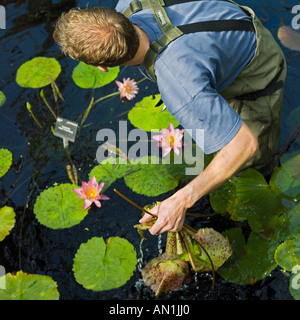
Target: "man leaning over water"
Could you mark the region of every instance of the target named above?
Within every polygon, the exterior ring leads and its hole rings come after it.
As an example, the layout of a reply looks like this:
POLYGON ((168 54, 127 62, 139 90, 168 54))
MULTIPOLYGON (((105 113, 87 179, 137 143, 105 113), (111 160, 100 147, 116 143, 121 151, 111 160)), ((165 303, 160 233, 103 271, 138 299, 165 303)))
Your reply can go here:
MULTIPOLYGON (((115 9, 97 7, 73 10, 63 14, 58 21, 53 37, 61 47, 63 52, 72 58, 93 65, 106 72, 108 67, 131 65, 138 66, 144 74, 156 81, 162 98, 169 112, 174 115, 183 127, 189 129, 204 129, 204 154, 216 153, 214 158, 204 171, 184 187, 152 209, 152 213, 158 215, 157 221, 149 231, 154 235, 169 231, 180 231, 184 222, 186 210, 202 197, 218 187, 242 169, 249 167, 255 168, 265 174, 269 174, 275 155, 279 152, 281 115, 284 82, 286 74, 286 63, 283 53, 269 31, 264 27, 251 9, 237 4, 231 1, 206 0, 202 1, 166 0, 163 8, 159 0, 144 0, 138 1, 120 0, 115 9)), ((151 217, 146 214, 139 222, 144 222, 151 217)))

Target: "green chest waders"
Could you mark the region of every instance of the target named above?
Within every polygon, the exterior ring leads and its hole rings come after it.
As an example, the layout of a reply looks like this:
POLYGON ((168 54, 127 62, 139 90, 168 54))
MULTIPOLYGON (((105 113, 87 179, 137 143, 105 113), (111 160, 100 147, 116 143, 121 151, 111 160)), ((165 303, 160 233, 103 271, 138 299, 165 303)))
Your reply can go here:
POLYGON ((168 44, 184 34, 197 32, 240 31, 256 31, 256 36, 257 46, 254 57, 233 82, 223 90, 219 92, 235 111, 240 115, 257 139, 259 144, 260 149, 256 157, 246 164, 243 168, 252 167, 262 171, 263 173, 268 174, 274 157, 279 150, 280 140, 281 112, 282 106, 284 82, 286 75, 286 64, 284 56, 280 48, 269 31, 264 27, 256 16, 252 9, 238 4, 230 0, 221 0, 233 3, 238 6, 246 13, 252 17, 252 21, 240 20, 229 20, 207 21, 179 26, 173 27, 163 7, 191 1, 189 0, 134 0, 123 14, 128 17, 135 13, 147 8, 151 8, 153 14, 162 32, 162 36, 158 39, 151 42, 150 47, 145 57, 144 63, 151 77, 156 80, 154 68, 156 58, 168 45, 168 44))

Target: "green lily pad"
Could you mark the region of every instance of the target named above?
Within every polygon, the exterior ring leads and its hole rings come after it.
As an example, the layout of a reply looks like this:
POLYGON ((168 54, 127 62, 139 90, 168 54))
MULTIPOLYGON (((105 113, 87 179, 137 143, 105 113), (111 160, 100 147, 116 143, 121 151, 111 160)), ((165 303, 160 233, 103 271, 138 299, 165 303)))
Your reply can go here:
POLYGON ((0 149, 0 177, 4 176, 9 169, 12 163, 12 154, 9 150, 5 149, 0 149))
POLYGON ((231 178, 221 186, 215 190, 209 193, 209 197, 210 203, 214 211, 221 214, 229 213, 232 220, 237 221, 242 221, 248 218, 249 210, 243 206, 241 200, 237 196, 236 192, 236 188, 237 178, 231 178))
POLYGON ((48 188, 41 193, 38 197, 34 206, 34 212, 38 221, 42 224, 50 228, 55 229, 68 228, 80 223, 88 213, 88 210, 84 210, 83 207, 84 200, 77 197, 75 192, 73 190, 74 188, 78 188, 78 186, 71 184, 61 184, 56 186, 48 188))
POLYGON ((4 240, 4 238, 8 235, 15 224, 15 213, 12 207, 5 206, 0 209, 0 241, 4 240))
POLYGON ((228 238, 232 249, 232 255, 217 271, 224 279, 230 282, 243 285, 248 284, 252 284, 258 280, 262 279, 271 273, 271 272, 277 265, 274 260, 274 253, 277 246, 277 242, 264 240, 254 233, 251 233, 246 243, 241 228, 233 228, 224 232, 223 235, 228 238))
POLYGON ((75 256, 74 261, 73 270, 76 281, 81 284, 84 288, 96 291, 110 290, 124 285, 132 276, 137 263, 136 253, 132 244, 125 239, 117 237, 112 237, 108 239, 106 243, 102 237, 93 237, 85 243, 81 244, 75 256))
POLYGON ((300 266, 300 256, 299 252, 300 244, 300 235, 298 235, 293 239, 291 239, 287 240, 279 245, 276 250, 274 256, 277 263, 280 267, 287 271, 292 271, 294 267, 298 265, 300 266))
POLYGON ((130 110, 128 114, 128 118, 134 126, 149 132, 152 130, 158 130, 168 128, 169 124, 172 123, 175 129, 179 124, 179 123, 174 116, 170 114, 167 110, 160 112, 164 105, 157 107, 154 106, 160 101, 160 95, 155 95, 155 97, 151 96, 146 97, 141 101, 136 103, 134 107, 130 110))
MULTIPOLYGON (((272 175, 270 182, 270 186, 276 186, 285 196, 290 197, 296 199, 299 197, 300 200, 300 179, 298 179, 288 174, 286 170, 282 167, 278 167, 272 175)), ((300 162, 297 164, 300 166, 299 164, 300 162)))
POLYGON ((103 188, 103 192, 104 191, 114 182, 118 179, 123 177, 133 171, 134 169, 133 165, 129 162, 126 161, 126 159, 120 158, 116 157, 118 158, 109 158, 106 160, 102 161, 102 163, 94 167, 91 171, 89 175, 89 179, 91 179, 94 175, 98 182, 103 182, 105 183, 103 188))
MULTIPOLYGON (((134 192, 148 196, 157 196, 166 192, 172 190, 177 187, 179 181, 170 171, 170 165, 166 164, 152 164, 152 158, 148 156, 148 160, 144 163, 136 164, 135 169, 132 173, 125 176, 124 178, 126 185, 134 191, 134 192)), ((147 157, 144 157, 140 159, 143 163, 147 157)))
POLYGON ((0 300, 59 300, 59 293, 57 289, 57 283, 49 276, 33 274, 29 274, 19 271, 14 275, 10 273, 5 275, 5 288, 0 289, 0 300))
POLYGON ((108 68, 109 72, 104 72, 98 69, 97 67, 85 64, 84 62, 79 62, 77 66, 73 69, 72 77, 76 85, 82 88, 87 89, 94 88, 98 88, 110 83, 116 79, 119 73, 120 67, 108 68))
POLYGON ((286 153, 281 156, 281 165, 283 169, 290 177, 295 179, 300 180, 300 150, 296 150, 296 151, 290 153, 286 153))
POLYGON ((282 222, 280 217, 288 210, 282 203, 282 200, 276 191, 266 181, 262 174, 253 169, 247 169, 238 177, 236 190, 237 196, 241 201, 243 207, 248 210, 247 218, 252 230, 253 231, 259 233, 263 238, 270 239, 276 239, 278 228, 282 222))
POLYGON ((1 90, 0 93, 0 106, 1 106, 5 103, 6 99, 5 95, 1 90))
POLYGON ((41 57, 37 57, 28 61, 21 65, 17 71, 16 82, 22 87, 29 88, 27 87, 34 88, 40 88, 46 86, 52 82, 56 80, 61 71, 61 67, 58 61, 54 58, 41 57))
POLYGON ((291 277, 290 280, 289 290, 291 294, 295 300, 300 300, 300 267, 299 265, 296 269, 295 267, 295 271, 291 277))

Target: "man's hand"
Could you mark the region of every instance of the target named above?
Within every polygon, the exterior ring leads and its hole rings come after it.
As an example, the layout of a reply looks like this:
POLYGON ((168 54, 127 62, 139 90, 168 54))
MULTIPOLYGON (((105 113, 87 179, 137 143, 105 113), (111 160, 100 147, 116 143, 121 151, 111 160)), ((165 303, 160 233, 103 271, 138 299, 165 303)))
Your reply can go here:
MULTIPOLYGON (((180 190, 170 197, 151 209, 149 212, 159 217, 156 222, 149 230, 152 235, 156 235, 161 234, 167 231, 175 232, 181 230, 183 226, 185 218, 186 208, 187 210, 184 192, 180 190)), ((146 213, 141 220, 140 218, 140 223, 145 222, 152 217, 146 213)))
MULTIPOLYGON (((258 144, 255 137, 244 122, 239 131, 233 139, 221 150, 217 154, 211 162, 203 172, 183 188, 170 197, 151 209, 150 212, 158 216, 156 223, 149 230, 152 235, 156 235, 168 231, 175 232, 180 231, 184 223, 185 215, 187 209, 193 206, 195 202, 208 193, 212 191, 221 185, 234 175, 238 170, 258 152, 258 144)), ((145 214, 140 223, 147 221, 152 216, 145 214)))

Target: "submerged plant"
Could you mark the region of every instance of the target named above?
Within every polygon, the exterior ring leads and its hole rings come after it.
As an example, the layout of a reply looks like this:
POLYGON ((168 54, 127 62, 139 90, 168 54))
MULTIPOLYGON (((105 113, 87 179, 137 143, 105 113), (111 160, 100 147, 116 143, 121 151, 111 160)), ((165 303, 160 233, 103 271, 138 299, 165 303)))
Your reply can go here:
POLYGON ((104 182, 98 184, 96 179, 94 175, 91 180, 87 182, 82 181, 82 188, 74 188, 73 191, 77 192, 77 197, 84 199, 84 210, 91 206, 93 202, 97 207, 101 207, 101 204, 99 200, 110 200, 108 199, 110 198, 103 194, 99 195, 102 190, 104 185, 104 182))
POLYGON ((170 123, 168 128, 166 129, 161 129, 160 131, 161 135, 156 135, 152 136, 153 139, 159 141, 158 146, 162 148, 163 152, 162 156, 165 157, 173 150, 176 155, 179 155, 180 153, 179 149, 183 147, 183 141, 182 143, 184 129, 174 129, 174 127, 172 123, 170 123))

